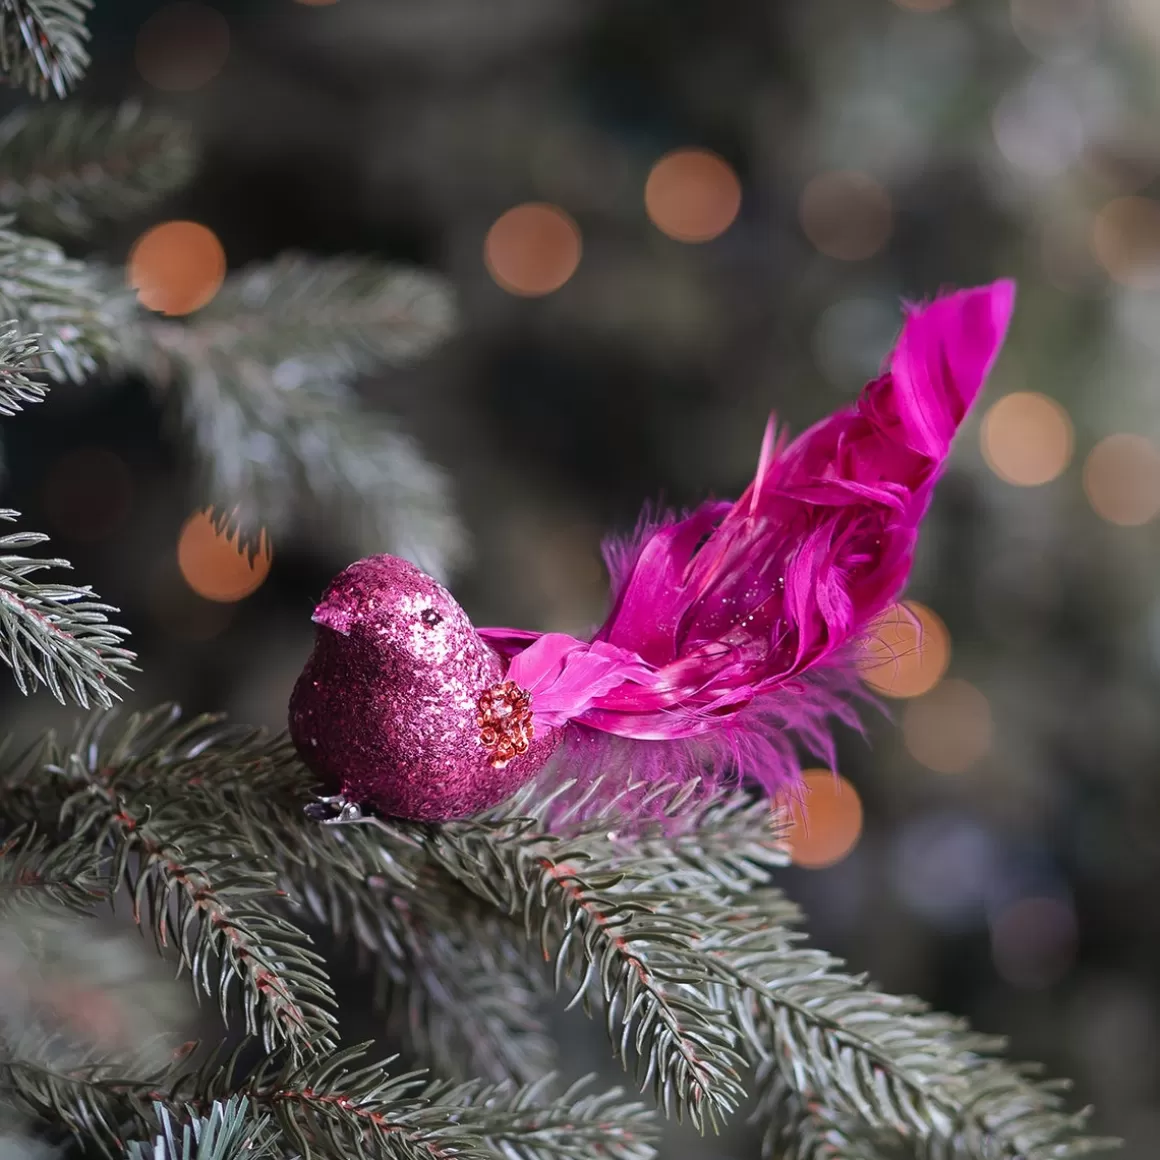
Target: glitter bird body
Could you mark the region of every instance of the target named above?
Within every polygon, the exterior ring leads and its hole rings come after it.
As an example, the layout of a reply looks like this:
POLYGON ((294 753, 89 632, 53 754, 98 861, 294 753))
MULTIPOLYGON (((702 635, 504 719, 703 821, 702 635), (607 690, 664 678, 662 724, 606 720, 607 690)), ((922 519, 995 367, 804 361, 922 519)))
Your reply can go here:
POLYGON ((920 524, 956 432, 1000 351, 1014 305, 1014 284, 1001 282, 911 307, 883 375, 866 386, 856 404, 823 420, 789 443, 768 425, 754 480, 738 501, 708 501, 687 515, 644 518, 633 537, 604 545, 612 583, 612 613, 590 640, 511 629, 477 629, 446 589, 407 562, 383 555, 356 562, 334 579, 315 611, 316 646, 290 700, 290 733, 307 766, 322 779, 340 816, 357 816, 363 806, 387 816, 438 822, 471 815, 498 803, 533 778, 556 753, 562 776, 611 768, 636 782, 695 779, 708 787, 729 776, 745 776, 774 792, 796 778, 799 746, 832 763, 831 717, 854 724, 855 647, 906 583, 920 524))

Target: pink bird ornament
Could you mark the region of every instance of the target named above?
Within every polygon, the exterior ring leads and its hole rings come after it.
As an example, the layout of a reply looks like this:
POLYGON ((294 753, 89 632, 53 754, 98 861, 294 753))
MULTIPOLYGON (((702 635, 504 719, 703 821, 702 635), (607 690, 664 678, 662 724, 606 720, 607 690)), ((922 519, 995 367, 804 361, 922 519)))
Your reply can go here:
POLYGON ((726 778, 746 778, 774 794, 795 784, 802 748, 833 765, 832 718, 856 725, 857 650, 878 615, 899 597, 910 571, 918 530, 959 427, 1001 350, 1014 306, 1015 284, 1003 281, 907 307, 901 332, 881 375, 865 387, 858 400, 789 441, 768 424, 753 481, 737 502, 709 500, 688 514, 645 515, 633 536, 603 545, 612 585, 610 614, 591 639, 502 628, 476 629, 447 589, 406 561, 382 554, 355 562, 332 581, 313 614, 317 641, 289 701, 289 732, 304 762, 326 787, 314 816, 341 822, 372 815, 431 822, 469 817, 496 805, 537 776, 555 755, 560 776, 613 770, 638 783, 694 780, 709 791, 726 778))

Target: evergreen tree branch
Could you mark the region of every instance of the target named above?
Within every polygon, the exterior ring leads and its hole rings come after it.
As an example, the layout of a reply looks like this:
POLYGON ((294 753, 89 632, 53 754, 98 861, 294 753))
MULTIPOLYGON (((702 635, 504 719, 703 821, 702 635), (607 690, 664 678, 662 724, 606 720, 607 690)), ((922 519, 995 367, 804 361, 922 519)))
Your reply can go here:
MULTIPOLYGON (((12 551, 46 542, 47 537, 37 533, 19 532, 0 537, 0 660, 10 667, 20 692, 27 694, 43 684, 60 702, 70 699, 84 708, 91 703, 109 706, 118 695, 111 686, 127 687, 124 674, 133 669, 134 654, 121 645, 127 631, 109 622, 107 614, 118 610, 95 599, 89 586, 39 583, 30 577, 46 568, 70 568, 67 560, 30 558, 12 551)), ((0 521, 13 521, 19 513, 0 508, 0 521)))
POLYGON ((441 283, 421 273, 345 259, 311 261, 292 258, 237 274, 191 323, 153 322, 141 328, 128 357, 151 382, 176 389, 184 425, 192 437, 208 492, 224 526, 240 528, 251 543, 261 527, 275 537, 304 527, 328 537, 340 526, 356 552, 391 550, 435 575, 443 577, 464 552, 464 535, 450 509, 449 488, 443 473, 423 458, 414 443, 383 417, 367 415, 359 406, 349 384, 355 373, 421 355, 448 332, 451 322, 450 298, 441 283))
POLYGON ((100 873, 100 859, 94 857, 90 844, 76 841, 49 843, 45 837, 30 827, 19 830, 0 842, 0 918, 7 919, 13 911, 50 904, 82 914, 90 913, 95 905, 107 897, 108 885, 100 873))
POLYGON ((129 102, 114 110, 88 110, 70 105, 20 108, 0 121, 0 210, 15 214, 22 225, 36 233, 69 238, 88 237, 100 224, 136 215, 187 183, 194 170, 195 154, 190 127, 164 113, 144 112, 137 102, 129 102))
POLYGON ((452 824, 430 832, 427 848, 434 860, 455 878, 507 914, 522 917, 528 935, 539 940, 545 959, 554 962, 557 989, 569 978, 578 981, 574 999, 589 1009, 591 991, 598 990, 606 1009, 608 1036, 627 1067, 635 1047, 638 1081, 653 1092, 668 1114, 687 1115, 696 1126, 715 1126, 734 1109, 744 1094, 737 1080, 734 1034, 716 1003, 691 1001, 685 986, 697 964, 688 951, 699 935, 696 922, 660 913, 665 896, 648 889, 650 864, 599 865, 584 842, 557 840, 518 823, 499 831, 481 825, 452 824), (626 878, 633 878, 631 890, 625 888, 626 878))
POLYGON ((450 289, 442 279, 417 269, 348 256, 320 259, 290 252, 270 263, 251 266, 228 279, 214 299, 198 314, 193 327, 197 342, 207 348, 274 366, 295 362, 335 364, 349 372, 370 371, 382 365, 399 366, 425 355, 448 336, 455 322, 450 289))
POLYGON ((123 884, 132 896, 134 922, 149 925, 159 950, 172 946, 199 991, 217 999, 222 1018, 228 1022, 231 993, 235 985, 241 988, 247 1032, 261 1036, 268 1052, 287 1047, 295 1057, 328 1049, 334 1042, 334 998, 319 956, 307 948, 308 939, 292 923, 272 912, 269 903, 282 895, 273 872, 258 868, 222 839, 214 826, 191 820, 179 803, 153 808, 121 785, 115 771, 99 771, 61 809, 61 823, 65 830, 88 838, 111 859, 113 890, 123 884))
POLYGON ((20 760, 7 778, 8 794, 24 789, 46 765, 73 772, 64 789, 76 793, 102 771, 117 770, 118 787, 160 807, 171 801, 188 823, 212 826, 232 849, 250 850, 254 863, 274 870, 287 898, 342 937, 351 936, 369 960, 395 1010, 403 1015, 417 1051, 447 1077, 481 1076, 527 1082, 551 1070, 553 1053, 539 1011, 548 988, 542 972, 528 957, 522 930, 435 869, 416 865, 421 851, 413 839, 366 827, 322 829, 302 815, 310 778, 285 738, 271 739, 260 731, 230 727, 215 717, 183 722, 174 708, 131 718, 117 732, 114 714, 95 716, 68 745, 20 760), (478 969, 465 974, 461 965, 470 954, 478 969))
POLYGON ((110 363, 120 341, 116 318, 111 309, 106 273, 99 267, 68 259, 60 248, 51 242, 26 236, 9 229, 11 216, 0 219, 0 318, 14 319, 5 326, 14 327, 23 338, 37 341, 37 355, 28 365, 56 381, 82 382, 110 363))
POLYGON ((617 1160, 650 1160, 655 1126, 644 1106, 622 1100, 618 1092, 584 1094, 579 1083, 552 1102, 541 1098, 552 1076, 526 1089, 507 1085, 425 1083, 417 1073, 392 1077, 383 1062, 363 1063, 366 1046, 350 1048, 295 1071, 265 1065, 245 1079, 234 1078, 232 1065, 197 1076, 150 1073, 135 1079, 132 1072, 104 1061, 63 1070, 26 1051, 0 1061, 0 1086, 10 1089, 29 1112, 62 1122, 80 1138, 96 1140, 108 1153, 121 1152, 124 1131, 151 1131, 157 1103, 179 1114, 186 1109, 205 1115, 223 1096, 222 1087, 246 1099, 253 1115, 268 1115, 279 1147, 307 1156, 330 1156, 364 1160, 439 1160, 454 1157, 469 1160, 588 1160, 596 1150, 617 1160))
POLYGON ((913 1160, 914 1150, 902 1137, 883 1133, 872 1133, 856 1120, 836 1115, 818 1101, 802 1099, 776 1070, 768 1083, 758 1076, 762 1097, 751 1121, 766 1125, 762 1140, 762 1160, 913 1160))
POLYGON ((1108 1150, 1114 1142, 1083 1135, 1086 1115, 1063 1112, 1058 1086, 1035 1083, 1018 1069, 995 1058, 1000 1042, 971 1033, 961 1021, 931 1011, 919 1000, 872 991, 863 978, 843 973, 840 962, 822 951, 795 945, 800 936, 781 925, 782 903, 776 892, 763 892, 732 913, 705 914, 707 933, 699 948, 706 975, 723 983, 721 991, 712 986, 708 994, 729 1008, 750 1064, 771 1074, 775 1070, 806 1104, 819 1103, 832 1113, 831 1129, 845 1118, 866 1126, 870 1131, 911 1140, 919 1154, 942 1160, 1062 1160, 1108 1150))
POLYGON ((214 1101, 207 1115, 199 1115, 191 1108, 180 1122, 165 1104, 155 1101, 153 1107, 159 1130, 150 1142, 129 1142, 125 1160, 264 1160, 275 1153, 276 1141, 268 1132, 269 1118, 264 1116, 255 1120, 250 1116, 249 1101, 244 1097, 232 1097, 224 1102, 214 1101))
POLYGON ((0 416, 10 417, 23 409, 25 405, 41 402, 47 393, 46 385, 29 376, 28 372, 35 371, 39 353, 35 340, 20 335, 12 321, 3 325, 12 328, 0 333, 0 416))
POLYGON ((531 1082, 554 1069, 555 1047, 548 1035, 543 1015, 551 989, 545 973, 530 962, 526 940, 521 929, 444 875, 430 874, 411 897, 396 895, 389 901, 402 932, 402 955, 392 958, 386 947, 371 947, 389 1007, 401 1018, 421 1062, 429 1062, 436 1074, 458 1081, 480 1076, 491 1081, 531 1082), (474 965, 468 972, 462 968, 467 961, 474 965))
POLYGON ((89 35, 85 22, 91 4, 90 0, 0 0, 0 71, 11 83, 22 85, 35 95, 45 97, 51 92, 61 98, 65 97, 85 73, 90 59, 86 47, 89 35))

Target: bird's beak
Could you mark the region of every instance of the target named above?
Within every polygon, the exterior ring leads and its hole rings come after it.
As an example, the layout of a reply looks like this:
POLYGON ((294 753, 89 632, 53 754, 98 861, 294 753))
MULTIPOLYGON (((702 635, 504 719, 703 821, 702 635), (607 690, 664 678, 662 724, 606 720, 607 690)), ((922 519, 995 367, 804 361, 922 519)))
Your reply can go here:
POLYGON ((341 606, 324 602, 316 607, 312 616, 312 621, 316 624, 330 629, 344 636, 349 636, 353 619, 352 611, 341 606))

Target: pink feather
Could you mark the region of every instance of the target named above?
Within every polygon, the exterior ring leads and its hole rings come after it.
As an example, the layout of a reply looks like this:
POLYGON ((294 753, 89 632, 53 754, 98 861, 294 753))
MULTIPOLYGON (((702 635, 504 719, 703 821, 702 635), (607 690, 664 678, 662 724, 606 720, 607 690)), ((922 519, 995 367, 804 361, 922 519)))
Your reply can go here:
POLYGON ((638 779, 702 777, 707 785, 739 771, 775 793, 799 771, 798 743, 827 764, 833 763, 830 717, 857 726, 854 647, 877 615, 899 596, 909 573, 918 530, 956 432, 1000 351, 1014 306, 1015 286, 1007 280, 907 308, 905 324, 882 376, 868 385, 855 405, 828 417, 788 444, 767 427, 754 480, 736 503, 709 501, 687 515, 646 516, 631 538, 604 545, 613 584, 613 611, 591 641, 505 629, 482 630, 483 638, 509 662, 508 676, 530 691, 536 720, 549 727, 565 726, 564 772, 622 764, 638 779))

